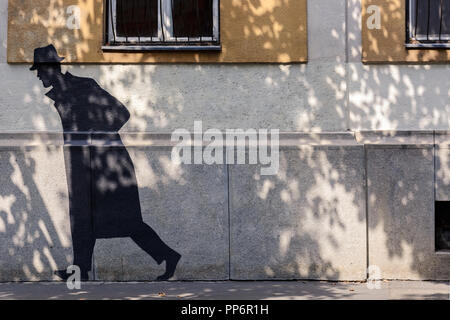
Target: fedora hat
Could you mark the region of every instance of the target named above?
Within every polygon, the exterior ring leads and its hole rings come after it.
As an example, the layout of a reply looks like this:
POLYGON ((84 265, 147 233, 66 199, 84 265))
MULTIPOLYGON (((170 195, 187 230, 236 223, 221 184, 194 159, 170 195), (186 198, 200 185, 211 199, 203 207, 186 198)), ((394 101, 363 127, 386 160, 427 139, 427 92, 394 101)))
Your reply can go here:
POLYGON ((34 63, 30 69, 31 70, 36 70, 40 64, 51 64, 60 63, 65 58, 59 56, 55 48, 52 44, 49 45, 44 47, 36 48, 34 51, 34 63))

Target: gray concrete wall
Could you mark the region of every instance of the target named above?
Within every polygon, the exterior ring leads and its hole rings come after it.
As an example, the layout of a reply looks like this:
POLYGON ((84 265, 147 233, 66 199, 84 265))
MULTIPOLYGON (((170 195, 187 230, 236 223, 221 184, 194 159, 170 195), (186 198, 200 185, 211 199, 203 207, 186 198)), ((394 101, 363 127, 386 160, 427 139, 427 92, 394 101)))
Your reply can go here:
POLYGON ((280 279, 364 280, 366 276, 366 226, 364 182, 364 150, 362 145, 348 143, 344 145, 336 141, 327 145, 322 145, 317 141, 312 144, 282 149, 280 156, 280 172, 274 176, 261 176, 259 166, 230 166, 230 246, 231 278, 241 280, 280 279))
MULTIPOLYGON (((309 63, 302 65, 72 65, 63 68, 76 75, 91 77, 128 107, 132 117, 121 133, 130 143, 129 150, 135 164, 144 219, 170 244, 179 248, 183 256, 176 274, 176 279, 321 279, 360 280, 365 278, 367 265, 378 265, 385 279, 448 279, 450 275, 450 255, 434 253, 434 200, 449 200, 449 169, 446 135, 441 133, 437 147, 435 130, 450 130, 449 65, 363 65, 361 61, 360 0, 314 0, 308 2, 309 63), (273 128, 292 133, 323 132, 327 135, 310 135, 282 149, 279 175, 266 178, 257 176, 258 168, 253 166, 193 166, 171 167, 167 150, 155 148, 147 144, 135 146, 132 132, 151 133, 169 133, 178 128, 192 129, 196 120, 203 121, 203 128, 273 128), (403 130, 409 130, 409 139, 394 133, 403 130), (348 132, 344 141, 334 132, 348 132), (380 134, 369 134, 374 130, 387 130, 380 134), (416 130, 426 130, 426 136, 416 130)), ((61 123, 40 82, 26 65, 10 65, 6 63, 7 0, 0 2, 0 135, 0 237, 4 245, 0 246, 0 280, 53 280, 52 270, 66 267, 72 260, 65 172, 61 141, 61 123), (25 136, 17 133, 37 131, 41 133, 25 136)), ((95 279, 124 280, 151 280, 163 270, 127 239, 99 240, 94 255, 95 279)))
POLYGON ((434 182, 435 178, 434 155, 434 133, 421 133, 417 132, 410 135, 401 135, 386 138, 383 133, 371 134, 360 134, 360 141, 366 144, 367 173, 368 223, 368 258, 370 264, 379 267, 384 278, 393 279, 408 279, 445 280, 449 278, 450 255, 440 253, 435 251, 435 224, 434 213, 435 193, 434 182))

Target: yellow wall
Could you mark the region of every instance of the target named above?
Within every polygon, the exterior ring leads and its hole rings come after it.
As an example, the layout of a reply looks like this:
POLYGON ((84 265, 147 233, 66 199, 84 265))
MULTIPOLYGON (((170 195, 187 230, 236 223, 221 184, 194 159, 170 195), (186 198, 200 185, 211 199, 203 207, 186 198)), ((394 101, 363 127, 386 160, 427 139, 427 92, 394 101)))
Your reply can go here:
POLYGON ((362 5, 363 9, 362 16, 362 59, 364 63, 378 63, 393 62, 397 63, 432 62, 445 62, 450 60, 450 50, 423 50, 411 49, 407 50, 405 47, 406 37, 406 0, 362 0, 362 5), (381 11, 381 30, 373 29, 369 30, 367 26, 367 19, 371 15, 367 13, 367 8, 371 5, 376 5, 380 7, 381 11))
POLYGON ((222 52, 158 52, 134 53, 102 52, 103 32, 103 0, 9 0, 8 19, 8 63, 31 63, 33 59, 33 49, 53 43, 59 54, 65 57, 64 63, 140 63, 179 62, 192 63, 199 62, 240 63, 251 62, 274 63, 307 62, 307 27, 306 0, 221 0, 221 34, 222 52), (71 5, 78 5, 81 9, 81 29, 73 30, 66 27, 66 8, 71 5))

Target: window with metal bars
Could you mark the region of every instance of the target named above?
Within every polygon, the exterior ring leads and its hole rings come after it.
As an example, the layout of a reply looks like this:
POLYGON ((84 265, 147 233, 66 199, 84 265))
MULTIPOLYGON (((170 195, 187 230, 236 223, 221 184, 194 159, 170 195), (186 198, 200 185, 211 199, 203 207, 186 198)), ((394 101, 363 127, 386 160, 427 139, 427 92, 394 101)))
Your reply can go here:
POLYGON ((450 48, 450 0, 407 0, 407 41, 406 46, 409 48, 450 48))
POLYGON ((219 17, 219 0, 105 0, 105 39, 103 49, 108 50, 142 51, 151 50, 220 50, 219 17))

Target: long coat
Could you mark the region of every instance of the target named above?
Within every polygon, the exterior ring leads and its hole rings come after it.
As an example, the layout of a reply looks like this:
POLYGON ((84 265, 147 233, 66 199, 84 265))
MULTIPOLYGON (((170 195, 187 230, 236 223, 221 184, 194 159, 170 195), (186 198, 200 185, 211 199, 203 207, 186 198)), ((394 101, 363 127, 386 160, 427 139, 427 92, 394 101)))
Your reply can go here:
POLYGON ((124 237, 129 236, 142 219, 139 197, 134 167, 131 159, 118 134, 119 129, 128 121, 130 115, 125 106, 98 85, 93 79, 77 77, 67 73, 62 76, 62 86, 51 90, 46 94, 49 98, 55 101, 55 107, 61 118, 64 132, 65 148, 64 152, 69 193, 70 212, 72 233, 72 238, 101 238, 124 237), (96 144, 94 140, 98 140, 100 144, 96 144))

